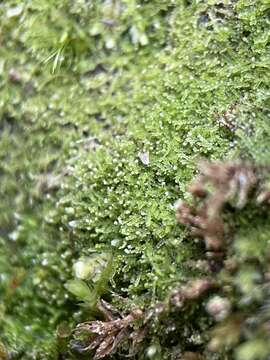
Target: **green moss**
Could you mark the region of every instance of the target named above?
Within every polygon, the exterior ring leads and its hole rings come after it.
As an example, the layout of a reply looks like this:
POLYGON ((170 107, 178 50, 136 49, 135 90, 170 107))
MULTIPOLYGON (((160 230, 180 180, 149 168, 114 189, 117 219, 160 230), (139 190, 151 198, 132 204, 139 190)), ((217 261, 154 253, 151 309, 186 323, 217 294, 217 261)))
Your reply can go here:
MULTIPOLYGON (((1 236, 0 267, 1 276, 0 337, 10 351, 23 359, 57 358, 56 327, 64 321, 74 324, 89 317, 89 311, 77 306, 75 297, 68 293, 65 284, 73 278, 72 266, 79 258, 92 252, 113 252, 114 268, 105 297, 122 308, 149 305, 166 297, 168 292, 197 273, 187 267, 186 261, 201 258, 201 247, 190 239, 186 230, 175 223, 174 204, 179 197, 188 198, 187 185, 194 175, 198 157, 204 156, 212 159, 242 157, 264 164, 269 164, 269 79, 268 75, 269 57, 268 31, 269 23, 269 5, 264 1, 210 1, 101 1, 44 1, 27 2, 7 1, 0 6, 0 114, 1 118, 0 159, 1 192, 0 219, 1 236), (235 108, 230 116, 235 124, 236 132, 223 125, 222 119, 232 104, 235 108), (115 294, 128 298, 127 305, 123 306, 115 294)), ((246 249, 246 238, 258 239, 258 257, 268 240, 268 229, 256 212, 249 224, 239 221, 241 241, 236 245, 238 253, 254 252, 254 242, 246 249)), ((175 337, 181 332, 181 345, 185 348, 191 329, 198 332, 207 328, 208 321, 194 313, 194 324, 180 324, 175 337)), ((169 356, 175 344, 163 343, 160 351, 169 356)), ((160 343, 157 329, 152 342, 160 343)))

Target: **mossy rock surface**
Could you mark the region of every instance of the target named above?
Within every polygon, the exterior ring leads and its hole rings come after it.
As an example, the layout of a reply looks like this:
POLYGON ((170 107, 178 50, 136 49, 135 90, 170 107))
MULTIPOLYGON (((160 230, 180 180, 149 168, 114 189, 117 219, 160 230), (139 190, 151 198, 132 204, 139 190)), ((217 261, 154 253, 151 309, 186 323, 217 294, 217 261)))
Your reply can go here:
MULTIPOLYGON (((28 2, 7 0, 0 5, 0 194, 0 339, 14 359, 40 359, 81 358, 78 354, 72 355, 67 347, 68 337, 61 336, 78 323, 94 317, 96 301, 102 296, 125 312, 136 306, 144 308, 165 300, 170 291, 202 273, 186 264, 204 257, 201 244, 193 240, 185 227, 176 223, 175 204, 179 197, 189 201, 188 185, 196 174, 197 162, 202 156, 211 160, 240 158, 265 166, 269 165, 270 134, 269 71, 269 24, 270 4, 267 0, 209 1, 160 0, 104 1, 70 0, 58 1, 39 0, 28 2), (89 268, 87 282, 94 289, 88 306, 79 306, 76 297, 69 292, 67 284, 74 278, 73 267, 81 257, 96 257, 89 268), (113 259, 109 269, 103 259, 113 259)), ((176 332, 163 335, 158 323, 147 343, 136 358, 177 359, 178 353, 204 347, 211 324, 203 309, 194 307, 188 319, 177 320, 176 332)), ((235 253, 244 257, 251 253, 262 259, 269 244, 269 229, 265 213, 248 207, 236 219, 236 231, 240 239, 235 244, 235 253)), ((213 359, 261 359, 269 356, 262 339, 252 339, 228 355, 213 355, 213 359)), ((235 281, 248 278, 248 269, 244 268, 235 281)))

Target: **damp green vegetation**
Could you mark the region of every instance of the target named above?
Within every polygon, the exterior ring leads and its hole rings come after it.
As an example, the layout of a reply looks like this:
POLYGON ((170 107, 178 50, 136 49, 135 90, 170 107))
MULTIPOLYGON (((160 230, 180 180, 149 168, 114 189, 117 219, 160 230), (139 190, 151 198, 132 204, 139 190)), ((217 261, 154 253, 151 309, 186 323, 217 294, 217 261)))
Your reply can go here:
MULTIPOLYGON (((0 359, 81 359, 80 344, 71 340, 71 330, 80 322, 102 318, 96 305, 101 297, 125 314, 136 308, 148 308, 167 299, 169 294, 190 280, 205 274, 195 263, 205 257, 202 243, 195 241, 186 228, 175 221, 175 203, 180 198, 190 201, 188 185, 196 174, 198 158, 204 157, 211 160, 240 158, 261 166, 269 166, 270 132, 269 118, 270 114, 269 47, 270 4, 268 0, 150 0, 105 0, 101 1, 73 0, 7 0, 0 4, 0 321, 0 359)), ((230 255, 237 260, 237 272, 218 274, 223 291, 235 310, 230 317, 217 325, 206 313, 204 301, 191 307, 185 314, 173 312, 167 321, 155 321, 133 359, 202 359, 208 348, 207 359, 263 360, 269 358, 269 291, 261 278, 267 270, 270 232, 267 206, 259 208, 249 203, 241 212, 228 208, 228 223, 232 224, 234 241, 230 255), (242 317, 249 319, 244 331, 239 331, 242 317)), ((125 343, 110 358, 117 359, 127 351, 125 343)))

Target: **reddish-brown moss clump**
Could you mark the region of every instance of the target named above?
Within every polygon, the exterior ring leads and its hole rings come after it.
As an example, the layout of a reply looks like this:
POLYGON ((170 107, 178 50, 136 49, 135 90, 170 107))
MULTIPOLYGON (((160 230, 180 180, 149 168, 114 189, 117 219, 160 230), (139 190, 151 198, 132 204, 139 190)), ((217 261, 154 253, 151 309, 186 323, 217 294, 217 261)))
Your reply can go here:
MULTIPOLYGON (((202 162, 200 166, 200 175, 190 187, 190 192, 195 203, 191 206, 184 202, 178 202, 177 217, 179 221, 189 227, 193 236, 203 237, 206 257, 209 265, 209 270, 216 282, 216 289, 206 304, 206 311, 218 324, 210 331, 210 341, 205 351, 210 359, 213 353, 220 354, 221 358, 227 354, 237 359, 267 359, 270 354, 270 349, 268 344, 270 336, 269 321, 269 309, 268 298, 270 289, 269 276, 269 244, 257 242, 254 246, 261 249, 258 256, 258 252, 250 253, 248 244, 257 240, 249 236, 248 231, 245 239, 239 239, 237 228, 241 222, 245 221, 245 207, 250 207, 249 211, 254 212, 254 218, 247 227, 256 225, 257 218, 261 216, 260 223, 268 224, 269 218, 269 188, 266 183, 265 177, 269 175, 269 168, 256 166, 238 161, 222 162, 202 162), (238 210, 243 209, 243 219, 239 220, 238 210), (231 229, 234 222, 235 232, 231 229), (242 243, 241 247, 238 246, 238 241, 242 243), (234 221, 230 219, 233 215, 234 221)), ((263 234, 258 233, 258 238, 263 234)))

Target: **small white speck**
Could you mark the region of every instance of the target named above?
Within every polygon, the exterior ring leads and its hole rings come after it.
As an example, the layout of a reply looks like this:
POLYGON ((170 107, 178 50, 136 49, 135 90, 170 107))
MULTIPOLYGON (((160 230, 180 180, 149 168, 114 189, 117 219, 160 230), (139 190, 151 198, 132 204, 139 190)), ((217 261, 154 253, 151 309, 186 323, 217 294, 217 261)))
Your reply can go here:
POLYGON ((41 262, 41 265, 44 266, 48 265, 48 259, 44 258, 41 262))
POLYGON ((144 165, 149 165, 150 163, 149 153, 147 152, 140 152, 138 155, 139 158, 144 165))

